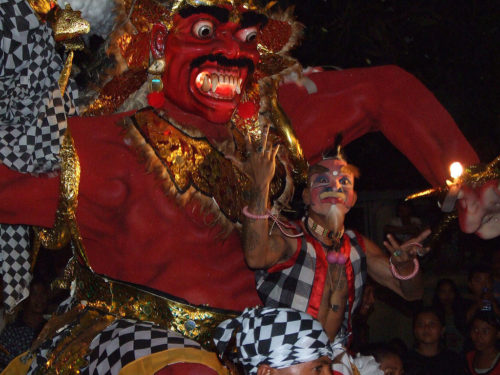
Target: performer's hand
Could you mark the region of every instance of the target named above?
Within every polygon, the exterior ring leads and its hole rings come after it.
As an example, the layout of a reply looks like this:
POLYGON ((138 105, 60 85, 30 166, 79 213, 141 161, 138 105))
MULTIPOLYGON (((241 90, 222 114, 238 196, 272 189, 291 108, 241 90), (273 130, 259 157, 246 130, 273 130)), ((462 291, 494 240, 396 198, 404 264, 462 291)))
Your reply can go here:
POLYGON ((242 161, 238 159, 233 155, 226 155, 226 158, 230 159, 250 180, 254 188, 260 190, 267 189, 275 173, 276 157, 279 150, 279 145, 275 146, 268 144, 267 139, 271 123, 267 122, 263 130, 260 144, 257 145, 253 144, 248 133, 245 138, 246 160, 242 161))
POLYGON ((400 245, 393 235, 389 234, 387 236, 387 241, 384 241, 384 245, 390 253, 391 261, 394 266, 401 265, 407 263, 413 259, 418 256, 424 256, 430 251, 430 247, 423 247, 422 242, 430 235, 431 231, 430 229, 426 229, 417 236, 411 239, 400 245))

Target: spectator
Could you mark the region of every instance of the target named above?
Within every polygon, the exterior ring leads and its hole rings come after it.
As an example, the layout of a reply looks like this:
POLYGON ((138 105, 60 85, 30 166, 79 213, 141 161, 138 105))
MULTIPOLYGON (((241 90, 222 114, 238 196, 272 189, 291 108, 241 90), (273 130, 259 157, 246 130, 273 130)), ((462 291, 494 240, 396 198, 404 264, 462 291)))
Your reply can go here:
POLYGON ((397 349, 393 348, 390 344, 382 343, 376 343, 364 348, 361 352, 364 355, 372 355, 379 364, 379 369, 382 370, 384 375, 402 375, 404 371, 403 370, 403 363, 397 349))
POLYGON ((454 281, 450 279, 440 279, 438 282, 434 292, 433 303, 434 307, 441 310, 444 314, 445 320, 444 343, 446 348, 461 354, 465 340, 466 324, 465 311, 463 301, 456 285, 454 281))
POLYGON ((481 375, 485 374, 492 375, 500 375, 500 352, 498 342, 500 331, 500 322, 497 315, 491 311, 480 311, 472 318, 470 334, 474 349, 466 354, 467 364, 467 369, 471 375, 481 375))
POLYGON ((467 323, 471 322, 473 316, 480 310, 493 310, 498 316, 500 310, 493 295, 493 278, 491 268, 483 264, 475 266, 470 270, 468 280, 468 286, 471 292, 471 299, 465 302, 467 307, 466 314, 467 323))
POLYGON ((389 223, 384 228, 385 235, 389 233, 393 235, 401 243, 405 242, 422 231, 423 227, 422 222, 418 217, 414 216, 412 203, 408 201, 400 200, 397 205, 396 212, 397 216, 392 218, 389 223))
POLYGON ((14 322, 6 326, 0 335, 0 370, 4 369, 10 361, 20 354, 29 349, 33 341, 41 330, 45 322, 43 315, 47 306, 48 287, 41 281, 36 279, 32 281, 30 288, 30 295, 23 305, 23 309, 19 312, 18 317, 14 322))
POLYGON ((496 301, 497 305, 500 305, 500 249, 496 250, 498 251, 494 251, 491 255, 491 266, 493 281, 493 289, 494 297, 496 301))
POLYGON ((426 307, 417 312, 413 321, 413 329, 415 341, 415 345, 414 349, 409 351, 404 361, 405 371, 405 375, 461 375, 465 373, 463 366, 463 362, 457 353, 442 348, 441 343, 442 336, 444 332, 444 320, 442 312, 432 307, 426 307))

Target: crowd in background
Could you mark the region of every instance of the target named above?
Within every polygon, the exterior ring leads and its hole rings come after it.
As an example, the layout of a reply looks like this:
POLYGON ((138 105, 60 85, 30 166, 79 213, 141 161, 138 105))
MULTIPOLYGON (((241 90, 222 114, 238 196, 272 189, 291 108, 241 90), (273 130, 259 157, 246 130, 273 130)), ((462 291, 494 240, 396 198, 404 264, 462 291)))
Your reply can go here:
POLYGON ((500 251, 489 254, 481 263, 470 265, 464 291, 452 278, 439 278, 434 285, 432 296, 412 305, 413 312, 410 324, 412 339, 408 341, 401 338, 401 332, 391 318, 386 315, 386 324, 382 327, 386 332, 384 343, 370 336, 370 318, 377 301, 377 291, 384 291, 370 281, 365 289, 363 303, 358 311, 355 319, 353 351, 374 355, 385 374, 396 375, 444 375, 448 374, 453 375, 500 374, 500 321, 499 317, 500 291, 500 251))

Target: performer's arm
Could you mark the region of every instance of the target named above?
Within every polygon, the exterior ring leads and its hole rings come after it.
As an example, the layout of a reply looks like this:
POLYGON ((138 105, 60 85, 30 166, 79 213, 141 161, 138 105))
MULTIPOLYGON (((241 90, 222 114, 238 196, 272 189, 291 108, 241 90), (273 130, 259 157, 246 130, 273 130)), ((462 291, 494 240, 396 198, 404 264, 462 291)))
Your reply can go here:
MULTIPOLYGON (((366 238, 364 238, 366 249, 367 263, 368 273, 374 280, 390 289, 407 300, 417 300, 423 298, 423 279, 420 271, 414 276, 406 280, 396 278, 391 269, 388 256, 374 243, 366 238)), ((420 243, 430 234, 430 230, 425 230, 418 236, 399 246, 392 236, 388 234, 388 239, 386 246, 392 254, 396 251, 400 252, 399 256, 392 255, 391 259, 398 275, 403 277, 412 274, 415 269, 415 265, 414 260, 417 255, 416 251, 419 250, 421 254, 425 253, 429 249, 419 249, 415 243, 420 243)))
POLYGON ((270 234, 270 227, 268 219, 257 217, 267 215, 269 207, 269 187, 275 171, 275 161, 279 146, 274 147, 266 145, 267 131, 262 140, 263 147, 254 150, 254 146, 250 142, 248 138, 246 143, 248 158, 243 163, 231 158, 249 178, 252 184, 250 201, 243 219, 242 241, 246 263, 250 268, 261 269, 266 269, 283 260, 290 256, 296 248, 296 240, 285 239, 277 229, 270 234))

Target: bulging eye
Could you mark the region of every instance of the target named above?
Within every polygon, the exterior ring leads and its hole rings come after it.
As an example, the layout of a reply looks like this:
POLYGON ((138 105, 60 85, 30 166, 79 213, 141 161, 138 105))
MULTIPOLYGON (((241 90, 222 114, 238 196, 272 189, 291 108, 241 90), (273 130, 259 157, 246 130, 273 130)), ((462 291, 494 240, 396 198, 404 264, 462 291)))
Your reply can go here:
POLYGON ((208 39, 212 37, 214 33, 214 26, 212 22, 208 20, 200 20, 193 25, 192 31, 195 37, 202 39, 208 39))
POLYGON ((244 42, 249 43, 253 42, 256 40, 258 31, 257 27, 248 27, 250 28, 243 29, 238 31, 236 35, 238 39, 244 42))

